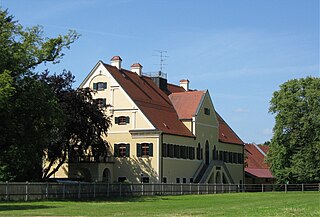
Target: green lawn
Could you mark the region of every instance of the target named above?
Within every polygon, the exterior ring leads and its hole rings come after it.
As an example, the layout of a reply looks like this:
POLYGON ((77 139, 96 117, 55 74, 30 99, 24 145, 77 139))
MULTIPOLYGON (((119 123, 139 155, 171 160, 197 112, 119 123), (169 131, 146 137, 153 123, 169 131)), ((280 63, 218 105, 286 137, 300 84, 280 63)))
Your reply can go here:
POLYGON ((246 193, 228 194, 206 195, 167 196, 144 197, 121 199, 109 201, 82 201, 78 202, 74 201, 48 201, 26 202, 0 202, 0 216, 238 216, 295 216, 320 216, 320 192, 304 192, 306 193, 294 192, 283 193, 277 192, 271 193, 246 193))

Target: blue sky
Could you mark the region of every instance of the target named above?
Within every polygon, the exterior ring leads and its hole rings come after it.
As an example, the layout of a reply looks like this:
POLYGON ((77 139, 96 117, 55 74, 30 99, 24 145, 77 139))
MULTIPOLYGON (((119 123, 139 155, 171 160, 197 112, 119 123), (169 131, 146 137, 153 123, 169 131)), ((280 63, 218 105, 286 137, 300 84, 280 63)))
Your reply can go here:
POLYGON ((271 138, 274 119, 273 115, 268 113, 269 103, 273 92, 279 89, 280 84, 290 79, 320 75, 319 58, 319 0, 157 0, 57 0, 53 1, 47 0, 0 0, 1 8, 7 8, 23 26, 42 25, 48 38, 66 33, 68 29, 75 29, 82 37, 73 45, 59 65, 45 65, 53 72, 61 72, 63 68, 72 71, 76 77, 76 86, 81 82, 99 60, 109 63, 112 56, 119 55, 123 58, 123 67, 129 69, 131 64, 135 62, 141 63, 145 72, 158 71, 159 58, 154 50, 166 50, 167 57, 164 72, 168 73, 169 82, 178 84, 180 79, 189 79, 191 88, 196 89, 208 89, 216 109, 240 137, 246 142, 262 143, 271 138))

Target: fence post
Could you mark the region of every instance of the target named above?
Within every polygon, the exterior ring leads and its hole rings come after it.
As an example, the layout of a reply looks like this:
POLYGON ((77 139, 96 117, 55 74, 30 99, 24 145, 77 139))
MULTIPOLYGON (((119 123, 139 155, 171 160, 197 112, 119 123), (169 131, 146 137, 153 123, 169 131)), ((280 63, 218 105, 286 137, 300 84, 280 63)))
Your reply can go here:
POLYGON ((171 195, 173 195, 173 183, 171 183, 171 195))
POLYGON ((231 192, 231 185, 232 184, 228 183, 228 188, 230 194, 231 192))
POLYGON ((304 192, 304 184, 302 182, 302 192, 304 192))
POLYGON ((93 192, 93 197, 96 198, 96 182, 95 183, 94 181, 93 186, 94 184, 93 189, 94 187, 93 192))
POLYGON ((207 184, 206 182, 206 193, 209 194, 208 182, 207 184))
POLYGON ((224 184, 222 183, 221 185, 222 193, 224 193, 224 184))
POLYGON ((262 192, 264 192, 264 184, 262 184, 262 192))
POLYGON ((27 182, 26 181, 25 188, 25 201, 28 201, 28 187, 29 183, 27 182))
POLYGON ((285 184, 285 193, 287 193, 287 184, 285 184))
POLYGON ((192 183, 190 181, 190 186, 189 189, 191 195, 192 193, 192 183))
POLYGON ((237 193, 240 193, 240 184, 238 184, 237 187, 237 193))
POLYGON ((109 190, 110 186, 109 181, 107 184, 107 197, 109 197, 109 193, 110 189, 109 190))
POLYGON ((144 185, 145 184, 141 183, 141 194, 143 197, 144 193, 144 185))
POLYGON ((6 181, 6 185, 5 189, 6 195, 5 199, 8 200, 9 200, 9 195, 8 191, 9 193, 8 188, 8 181, 6 181))
POLYGON ((217 186, 215 182, 214 184, 214 194, 218 193, 217 192, 217 186))
POLYGON ((82 198, 81 197, 81 184, 79 180, 78 185, 78 199, 82 198))
POLYGON ((120 181, 119 188, 119 194, 121 198, 122 195, 122 185, 120 181))
POLYGON ((198 183, 198 196, 200 193, 200 183, 198 183))
POLYGON ((318 190, 320 193, 320 182, 318 185, 318 190))
POLYGON ((63 199, 65 199, 65 197, 66 185, 67 184, 63 183, 63 199))
POLYGON ((155 191, 154 193, 155 189, 155 183, 152 183, 152 195, 155 195, 155 191))

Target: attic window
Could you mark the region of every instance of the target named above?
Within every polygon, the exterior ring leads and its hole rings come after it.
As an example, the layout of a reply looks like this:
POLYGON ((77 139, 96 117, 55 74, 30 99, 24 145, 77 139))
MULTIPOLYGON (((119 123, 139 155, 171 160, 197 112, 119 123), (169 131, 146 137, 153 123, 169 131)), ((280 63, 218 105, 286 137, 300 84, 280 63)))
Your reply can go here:
POLYGON ((115 124, 121 125, 125 125, 129 123, 130 121, 130 120, 129 116, 118 116, 120 117, 115 117, 115 124))
POLYGON ((99 107, 102 108, 106 107, 106 99, 104 98, 99 98, 92 100, 97 104, 98 104, 99 107))
POLYGON ((204 108, 204 114, 206 115, 210 115, 210 109, 208 108, 204 108))
POLYGON ((97 83, 93 83, 93 90, 95 90, 99 91, 107 89, 107 82, 99 82, 97 83))

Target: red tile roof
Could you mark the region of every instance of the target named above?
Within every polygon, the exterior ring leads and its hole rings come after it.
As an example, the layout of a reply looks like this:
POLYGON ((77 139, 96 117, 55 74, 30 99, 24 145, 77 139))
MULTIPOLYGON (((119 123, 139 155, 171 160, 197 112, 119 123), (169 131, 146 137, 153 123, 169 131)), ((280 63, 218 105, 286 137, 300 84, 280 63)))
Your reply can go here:
POLYGON ((185 89, 182 87, 172 84, 168 83, 167 85, 167 89, 168 89, 170 93, 183 92, 185 92, 185 89))
POLYGON ((122 60, 120 56, 116 56, 112 57, 111 61, 112 60, 122 60))
POLYGON ((116 67, 107 64, 103 64, 121 86, 139 108, 150 121, 157 129, 169 134, 185 136, 194 137, 194 136, 188 129, 179 119, 177 114, 168 96, 162 91, 156 85, 151 78, 144 76, 138 76, 136 73, 123 69, 119 71, 116 67))
POLYGON ((268 165, 266 164, 265 159, 265 155, 268 153, 264 150, 268 151, 270 147, 259 145, 257 149, 257 146, 253 144, 246 144, 245 147, 245 153, 246 157, 245 161, 247 165, 247 166, 244 171, 254 176, 261 178, 273 178, 268 165))
POLYGON ((225 143, 229 143, 243 145, 244 143, 238 136, 231 128, 216 111, 216 115, 219 123, 219 141, 225 143))
POLYGON ((132 67, 142 67, 140 68, 144 67, 139 63, 135 63, 130 66, 132 67))
POLYGON ((186 92, 182 92, 172 93, 169 97, 174 107, 177 112, 180 119, 192 119, 196 114, 197 109, 200 103, 202 98, 204 97, 205 91, 184 91, 186 92))
POLYGON ((269 169, 259 169, 249 168, 245 168, 245 172, 249 173, 252 176, 260 178, 274 178, 271 173, 269 169))

